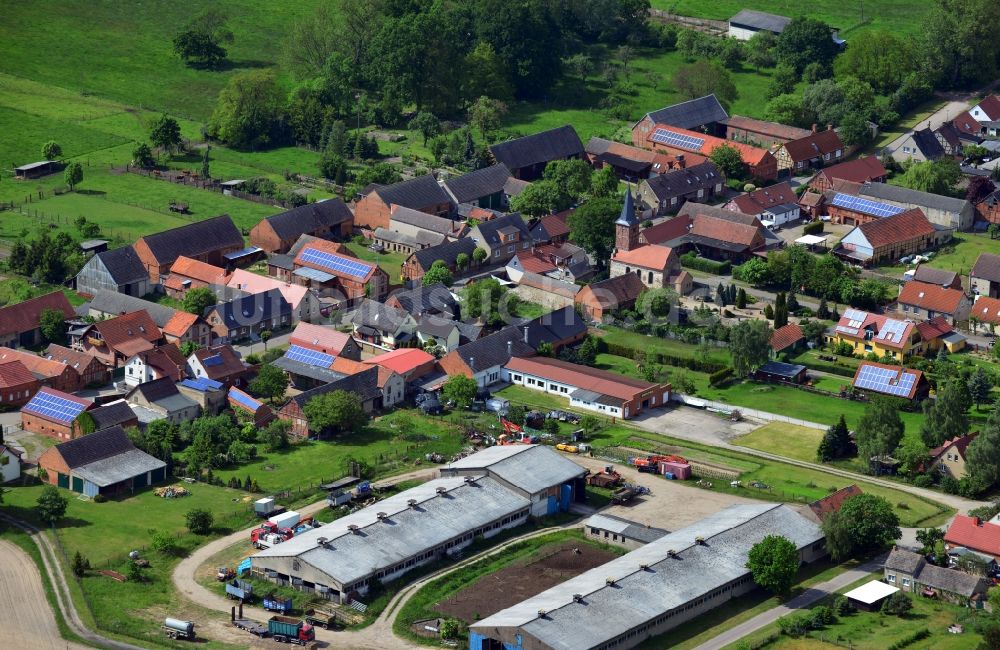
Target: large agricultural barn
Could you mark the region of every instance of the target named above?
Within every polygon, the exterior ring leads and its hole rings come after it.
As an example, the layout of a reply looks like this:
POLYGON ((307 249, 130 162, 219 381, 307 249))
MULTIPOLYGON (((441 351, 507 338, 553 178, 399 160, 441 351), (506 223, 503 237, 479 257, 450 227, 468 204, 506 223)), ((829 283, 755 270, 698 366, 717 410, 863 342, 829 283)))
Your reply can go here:
POLYGON ((570 650, 630 648, 756 588, 746 564, 751 547, 769 534, 783 535, 797 546, 801 561, 810 563, 825 554, 821 528, 783 504, 733 505, 697 523, 658 539, 470 626, 470 650, 570 650))
POLYGON ((421 565, 450 556, 480 536, 487 538, 526 522, 529 516, 566 510, 574 493, 582 496, 585 470, 546 447, 517 445, 521 453, 496 454, 495 447, 466 458, 463 468, 452 465, 453 475, 436 479, 398 494, 256 554, 251 559, 253 575, 345 604, 365 594, 376 582, 388 582, 421 565), (479 466, 483 471, 464 473, 479 466), (520 460, 509 460, 526 453, 520 460))

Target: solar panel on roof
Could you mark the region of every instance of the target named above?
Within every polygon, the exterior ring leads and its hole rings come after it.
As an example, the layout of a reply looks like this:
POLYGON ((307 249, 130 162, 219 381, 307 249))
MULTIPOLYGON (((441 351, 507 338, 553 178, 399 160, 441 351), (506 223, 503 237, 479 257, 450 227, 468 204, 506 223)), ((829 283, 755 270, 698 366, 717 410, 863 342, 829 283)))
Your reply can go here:
POLYGON ((908 323, 892 319, 886 319, 885 323, 877 335, 878 340, 890 340, 896 344, 900 343, 907 327, 908 323))
POLYGON ((916 374, 902 369, 888 369, 876 366, 864 365, 861 369, 854 385, 859 388, 901 397, 908 397, 917 379, 916 374))
POLYGON ((905 208, 845 194, 836 193, 831 203, 835 206, 881 218, 895 215, 905 211, 905 208))
POLYGON ((661 129, 656 129, 651 139, 655 142, 684 149, 697 151, 701 149, 705 143, 705 139, 691 136, 661 129))
POLYGON ((284 356, 290 360, 304 363, 308 365, 325 368, 329 368, 332 364, 335 356, 309 349, 296 345, 291 345, 284 356))
POLYGON ((847 309, 844 313, 844 317, 852 321, 851 327, 857 327, 867 319, 867 313, 859 310, 853 309, 847 309), (858 325, 853 325, 854 321, 858 323, 858 325))
POLYGON ((359 278, 363 278, 371 272, 373 265, 356 260, 339 256, 310 248, 305 248, 301 255, 301 261, 318 265, 330 270, 359 278))
POLYGON ((202 362, 204 367, 211 367, 221 365, 223 361, 220 354, 210 356, 206 357, 202 362))
POLYGON ((261 405, 261 403, 245 393, 236 389, 231 389, 229 393, 229 398, 236 402, 240 405, 252 411, 256 411, 261 405))
POLYGON ((85 410, 86 406, 77 402, 63 398, 47 392, 38 392, 21 410, 31 412, 55 421, 67 423, 72 422, 79 414, 85 410))

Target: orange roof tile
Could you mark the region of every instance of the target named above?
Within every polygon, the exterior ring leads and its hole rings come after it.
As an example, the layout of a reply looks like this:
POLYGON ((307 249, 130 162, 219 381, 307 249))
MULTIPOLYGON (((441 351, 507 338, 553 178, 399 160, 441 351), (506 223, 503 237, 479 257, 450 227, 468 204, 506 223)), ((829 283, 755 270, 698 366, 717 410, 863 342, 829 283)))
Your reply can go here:
POLYGON ((344 348, 351 340, 351 335, 328 327, 300 322, 290 336, 290 343, 321 352, 337 356, 341 354, 344 348))
POLYGON ((976 517, 958 514, 945 534, 944 541, 950 544, 963 546, 970 549, 991 554, 995 556, 1000 556, 1000 525, 983 521, 976 517))
POLYGON ((651 244, 627 251, 618 251, 613 255, 612 260, 625 264, 653 270, 664 271, 670 264, 672 257, 676 257, 671 247, 651 244))
POLYGON ((434 356, 418 348, 402 348, 378 355, 377 355, 366 360, 362 363, 369 364, 376 364, 380 366, 388 368, 402 375, 407 373, 422 365, 435 360, 434 356))
POLYGON ((823 498, 809 504, 810 508, 820 521, 824 520, 831 514, 839 511, 844 501, 851 497, 862 494, 862 490, 856 485, 852 484, 834 492, 823 498))
POLYGON ((5 348, 0 348, 0 363, 15 361, 22 363, 33 374, 42 378, 52 378, 60 376, 67 369, 68 365, 58 361, 52 360, 21 350, 5 348))
POLYGON ((802 330, 798 324, 793 323, 789 323, 784 326, 774 330, 770 339, 770 347, 776 352, 780 352, 790 347, 803 339, 804 335, 802 330))
POLYGON ((0 388, 14 388, 34 383, 37 378, 19 361, 15 360, 4 363, 0 363, 0 388))
MULTIPOLYGON (((92 327, 98 331, 109 346, 119 348, 128 341, 139 340, 154 342, 162 338, 162 333, 155 323, 146 311, 142 310, 122 315, 108 320, 95 323, 92 327)), ((142 351, 137 348, 134 352, 142 351)))
POLYGON ((913 305, 929 311, 948 314, 953 314, 959 307, 964 297, 964 293, 960 290, 946 288, 936 285, 914 281, 910 281, 905 284, 898 298, 899 304, 913 305))
POLYGON ((162 332, 167 335, 179 338, 183 337, 195 323, 198 319, 197 315, 178 310, 173 315, 162 328, 162 332))
POLYGON ((554 271, 557 267, 553 263, 533 251, 521 251, 517 253, 516 257, 525 271, 533 273, 544 274, 554 271))
POLYGON ((810 160, 828 153, 834 153, 838 150, 843 151, 844 146, 836 131, 830 129, 823 131, 819 131, 803 138, 785 143, 784 148, 792 160, 796 162, 810 160))
POLYGON ((534 357, 530 358, 512 357, 505 367, 511 370, 527 374, 624 400, 631 400, 641 393, 657 386, 656 384, 614 373, 547 357, 534 357))
POLYGON ((171 275, 177 275, 196 280, 209 284, 225 284, 228 276, 224 269, 204 262, 183 256, 179 256, 172 265, 169 271, 171 275))
POLYGON ((861 232, 872 247, 876 249, 918 238, 930 236, 935 233, 935 229, 924 214, 919 208, 913 208, 898 214, 877 219, 858 226, 861 232))
POLYGON ((697 214, 694 219, 690 230, 690 234, 720 241, 740 244, 748 247, 752 246, 762 238, 759 227, 735 222, 720 218, 697 214))
MULTIPOLYGON (((751 166, 759 164, 769 157, 773 157, 769 151, 739 142, 731 141, 697 132, 657 123, 650 131, 648 139, 654 146, 665 146, 653 140, 653 136, 657 130, 661 129, 681 135, 700 139, 704 142, 700 148, 690 150, 707 156, 711 154, 714 149, 725 144, 739 151, 744 162, 751 166)), ((670 145, 669 148, 688 150, 687 148, 670 145)))

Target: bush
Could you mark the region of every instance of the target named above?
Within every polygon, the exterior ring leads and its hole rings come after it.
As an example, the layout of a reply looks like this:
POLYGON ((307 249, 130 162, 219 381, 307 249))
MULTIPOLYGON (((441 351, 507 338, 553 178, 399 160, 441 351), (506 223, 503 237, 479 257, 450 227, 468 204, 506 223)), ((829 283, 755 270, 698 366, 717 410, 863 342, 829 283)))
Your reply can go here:
POLYGON ((837 616, 847 616, 855 611, 854 607, 846 596, 841 595, 836 598, 833 605, 833 608, 837 616))
POLYGON ((902 615, 910 611, 913 605, 910 597, 901 591, 897 591, 890 596, 883 604, 881 610, 882 614, 898 615, 902 615))
POLYGON ((104 503, 108 501, 107 497, 102 494, 99 493, 94 496, 93 501, 96 503, 104 503))
POLYGON ((681 259, 682 266, 718 275, 727 275, 731 273, 732 267, 730 261, 718 262, 700 257, 692 251, 682 256, 681 259))
POLYGON ((933 486, 934 482, 933 477, 929 475, 925 474, 921 474, 916 476, 913 481, 914 486, 922 488, 929 488, 933 486))
POLYGON ((609 354, 624 357, 635 360, 641 354, 645 355, 647 362, 683 368, 700 372, 713 373, 726 367, 723 363, 690 358, 677 357, 662 353, 649 353, 624 345, 608 343, 603 351, 609 354))
POLYGON ((952 476, 946 475, 941 480, 940 484, 941 488, 945 493, 955 495, 959 494, 960 488, 961 486, 959 481, 952 476))
POLYGON ((814 221, 806 224, 803 228, 803 234, 807 235, 814 234, 819 234, 823 232, 824 228, 824 223, 821 221, 814 221))
POLYGON ((931 635, 928 629, 924 628, 913 633, 888 646, 887 650, 900 650, 916 642, 927 638, 931 635))
POLYGON ((836 616, 830 607, 822 606, 812 609, 809 618, 809 624, 812 629, 821 629, 836 622, 836 616))
POLYGON ((798 637, 807 633, 810 627, 810 622, 811 616, 808 614, 795 614, 787 615, 778 619, 777 623, 779 628, 783 634, 793 637, 798 637))
POLYGON ((725 384, 730 379, 733 374, 733 369, 730 367, 726 367, 710 374, 709 379, 709 384, 712 386, 719 386, 725 384))

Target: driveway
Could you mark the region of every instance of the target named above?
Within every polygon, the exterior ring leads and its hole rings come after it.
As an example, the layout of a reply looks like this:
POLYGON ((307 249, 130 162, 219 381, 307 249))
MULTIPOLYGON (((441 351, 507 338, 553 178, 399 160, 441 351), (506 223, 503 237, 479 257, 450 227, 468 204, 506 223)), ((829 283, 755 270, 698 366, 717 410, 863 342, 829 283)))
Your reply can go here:
MULTIPOLYGON (((948 102, 946 105, 931 115, 928 119, 924 120, 913 126, 909 131, 920 130, 926 128, 935 129, 944 123, 952 120, 959 114, 969 109, 969 101, 954 100, 948 102)), ((903 141, 907 136, 905 133, 884 147, 890 152, 894 151, 901 146, 903 141)))

